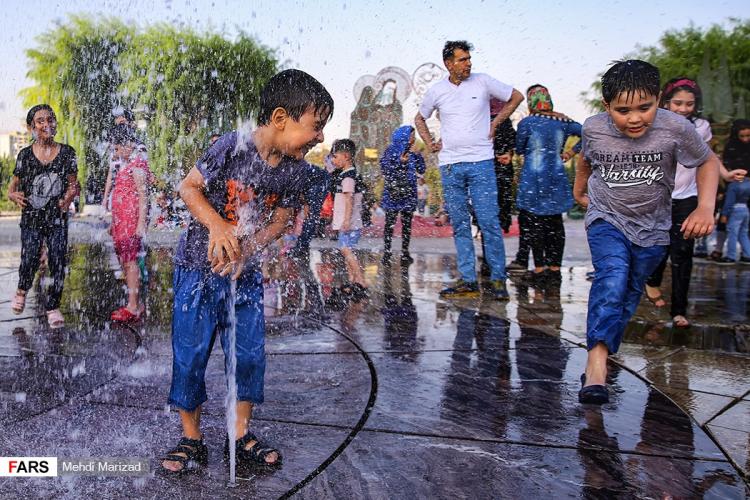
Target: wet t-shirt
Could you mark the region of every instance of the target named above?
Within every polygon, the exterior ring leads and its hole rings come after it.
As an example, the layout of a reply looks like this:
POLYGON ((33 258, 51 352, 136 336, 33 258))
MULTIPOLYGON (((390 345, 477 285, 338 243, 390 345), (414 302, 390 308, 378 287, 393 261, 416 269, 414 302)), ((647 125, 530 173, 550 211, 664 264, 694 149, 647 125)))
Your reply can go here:
POLYGON ((596 220, 602 219, 614 225, 634 244, 645 247, 669 244, 669 230, 671 226, 671 195, 674 185, 676 166, 678 162, 687 168, 695 168, 705 162, 710 153, 709 147, 696 131, 695 126, 682 116, 659 108, 653 122, 644 135, 636 139, 629 138, 616 128, 608 113, 602 113, 591 117, 584 122, 582 136, 584 157, 590 162, 593 171, 588 182, 589 207, 585 219, 587 228, 596 220))
MULTIPOLYGON (((205 181, 204 196, 221 217, 238 226, 237 236, 250 235, 269 223, 273 212, 277 208, 299 208, 306 177, 306 161, 285 157, 275 168, 261 158, 249 135, 240 137, 236 131, 223 136, 205 152, 196 165, 205 181)), ((181 237, 175 257, 175 263, 185 267, 204 270, 210 269, 207 253, 209 236, 208 229, 192 216, 188 227, 181 237)))
POLYGON ((20 226, 27 228, 43 228, 57 226, 63 226, 67 224, 67 206, 63 211, 59 207, 59 202, 64 196, 68 188, 68 176, 77 176, 77 163, 75 149, 62 143, 58 154, 48 165, 42 164, 34 154, 31 145, 19 151, 13 175, 19 178, 18 190, 24 193, 27 202, 25 207, 22 211, 20 226))

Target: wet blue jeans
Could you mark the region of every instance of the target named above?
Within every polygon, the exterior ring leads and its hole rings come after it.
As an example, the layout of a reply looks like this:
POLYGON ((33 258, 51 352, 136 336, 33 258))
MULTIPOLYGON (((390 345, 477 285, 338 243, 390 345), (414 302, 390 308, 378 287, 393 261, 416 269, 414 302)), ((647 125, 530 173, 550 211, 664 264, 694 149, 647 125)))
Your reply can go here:
POLYGON ((750 216, 750 212, 747 205, 743 204, 735 204, 730 210, 727 223, 726 258, 733 260, 737 260, 737 242, 739 241, 741 249, 741 255, 745 258, 750 258, 750 236, 748 236, 748 227, 750 216))
POLYGON ((647 279, 654 271, 666 253, 667 245, 642 247, 630 242, 621 231, 606 221, 599 219, 592 223, 587 230, 587 236, 595 272, 594 280, 589 294, 587 324, 587 346, 590 351, 599 342, 605 343, 610 353, 617 353, 626 326, 638 306, 647 279))
POLYGON ((470 200, 484 239, 484 243, 487 253, 485 257, 491 270, 491 279, 506 280, 504 244, 498 216, 497 185, 493 160, 476 162, 464 162, 440 166, 445 201, 452 227, 457 254, 458 269, 462 279, 468 282, 477 282, 474 245, 471 233, 469 204, 470 200))
MULTIPOLYGON (((228 367, 229 337, 231 325, 226 302, 230 295, 230 279, 210 272, 175 266, 173 281, 174 297, 172 332, 173 364, 172 381, 168 403, 184 410, 192 411, 207 400, 205 380, 205 372, 217 332, 225 355, 225 372, 228 367)), ((262 404, 264 397, 264 377, 265 367, 263 297, 262 275, 255 271, 247 271, 237 280, 235 308, 236 322, 236 375, 238 400, 262 404)))

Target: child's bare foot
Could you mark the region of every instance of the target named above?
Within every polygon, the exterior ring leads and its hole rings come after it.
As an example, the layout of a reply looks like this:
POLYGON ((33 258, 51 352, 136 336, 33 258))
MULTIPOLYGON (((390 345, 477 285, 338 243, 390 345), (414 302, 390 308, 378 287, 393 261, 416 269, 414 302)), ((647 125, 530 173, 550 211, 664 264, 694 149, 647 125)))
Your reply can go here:
POLYGON ((677 315, 673 317, 673 323, 674 327, 681 328, 686 328, 690 326, 690 323, 685 316, 681 315, 677 315))
POLYGON ((666 301, 664 300, 660 290, 658 287, 652 287, 646 284, 645 289, 647 299, 657 308, 661 308, 666 306, 666 301))

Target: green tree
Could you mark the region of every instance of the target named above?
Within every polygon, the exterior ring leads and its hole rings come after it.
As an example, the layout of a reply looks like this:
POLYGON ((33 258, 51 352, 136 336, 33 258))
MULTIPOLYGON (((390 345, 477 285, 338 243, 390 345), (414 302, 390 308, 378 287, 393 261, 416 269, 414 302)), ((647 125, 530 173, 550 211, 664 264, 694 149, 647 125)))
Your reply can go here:
POLYGON ((100 157, 106 132, 112 124, 112 111, 118 104, 136 109, 145 120, 151 167, 162 178, 174 182, 193 164, 207 144, 209 132, 234 128, 240 120, 251 119, 258 108, 260 89, 278 69, 279 64, 272 50, 263 46, 246 34, 241 32, 232 40, 213 33, 202 33, 161 24, 142 29, 127 27, 120 20, 73 16, 40 36, 36 47, 27 51, 30 69, 28 75, 36 84, 22 91, 25 104, 29 106, 43 102, 49 103, 58 112, 60 140, 71 144, 78 152, 81 178, 88 177, 87 192, 101 194, 107 167, 100 157))
POLYGON ((7 156, 0 156, 0 210, 5 211, 17 211, 18 208, 12 201, 8 200, 8 186, 13 175, 13 171, 15 167, 15 159, 7 156))
POLYGON ((124 93, 141 106, 147 119, 147 135, 150 147, 150 157, 156 174, 181 176, 191 167, 207 144, 210 132, 235 128, 241 121, 252 118, 258 109, 260 91, 267 81, 277 72, 279 64, 272 50, 266 48, 244 33, 240 33, 233 42, 215 34, 200 34, 188 29, 178 29, 164 24, 151 27, 135 38, 129 48, 120 59, 124 93))
MULTIPOLYGON (((750 98, 750 20, 730 19, 727 27, 716 25, 704 29, 693 26, 680 30, 672 30, 665 32, 657 45, 637 49, 625 57, 643 59, 657 66, 660 70, 663 82, 680 75, 698 79, 704 93, 704 115, 718 122, 727 122, 734 118, 747 116, 746 104, 750 98)), ((591 84, 589 91, 581 93, 582 97, 592 111, 601 111, 601 85, 599 80, 591 84)))

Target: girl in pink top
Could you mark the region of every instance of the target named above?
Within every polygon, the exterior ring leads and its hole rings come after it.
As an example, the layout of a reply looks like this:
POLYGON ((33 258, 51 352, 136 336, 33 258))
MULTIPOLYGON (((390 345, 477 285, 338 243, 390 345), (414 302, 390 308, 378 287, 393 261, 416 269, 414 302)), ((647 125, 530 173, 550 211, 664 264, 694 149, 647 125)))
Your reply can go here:
POLYGON ((139 300, 141 276, 137 260, 142 247, 142 241, 147 228, 148 188, 152 175, 145 159, 138 155, 133 154, 136 147, 136 141, 129 129, 118 126, 113 133, 114 155, 123 165, 115 174, 112 196, 112 221, 111 232, 115 249, 125 275, 128 292, 128 304, 114 311, 111 317, 113 321, 126 322, 139 321, 144 309, 139 300))

